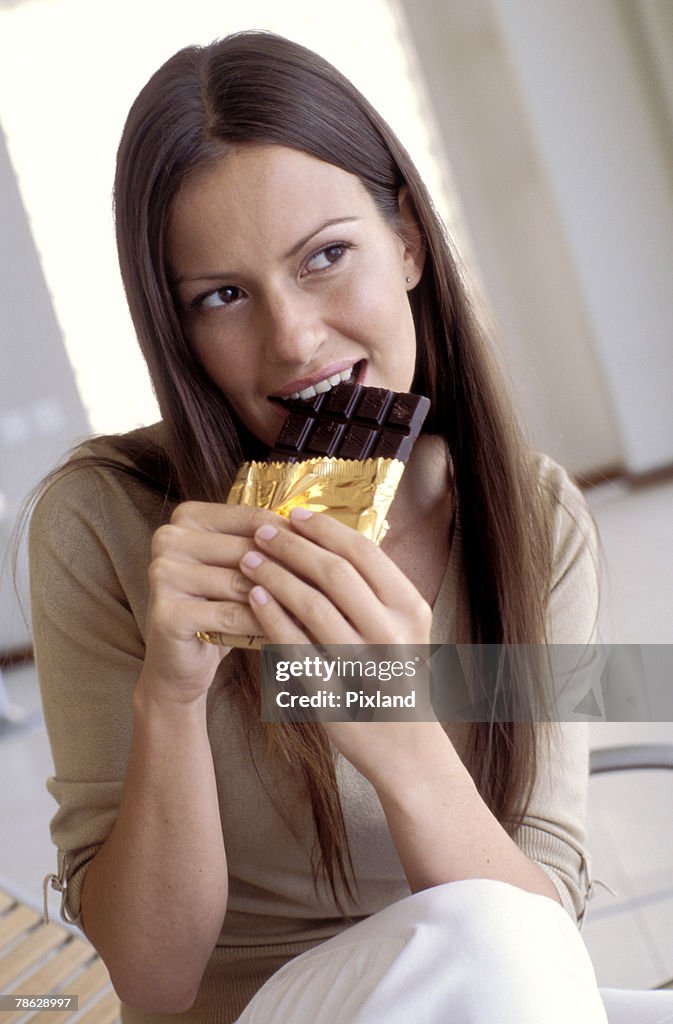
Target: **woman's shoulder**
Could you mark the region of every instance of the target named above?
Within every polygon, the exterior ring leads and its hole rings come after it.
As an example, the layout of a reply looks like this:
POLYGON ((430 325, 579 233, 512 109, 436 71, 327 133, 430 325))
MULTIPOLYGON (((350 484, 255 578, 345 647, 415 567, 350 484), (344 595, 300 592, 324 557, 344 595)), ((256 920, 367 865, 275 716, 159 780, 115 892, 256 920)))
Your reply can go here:
POLYGON ((564 500, 584 502, 580 489, 568 470, 550 456, 541 452, 534 452, 533 457, 540 487, 557 503, 564 500))
POLYGON ((164 436, 163 425, 158 423, 125 434, 93 437, 86 439, 76 447, 64 463, 49 475, 39 488, 31 516, 30 532, 32 538, 46 534, 71 535, 77 526, 109 534, 136 528, 154 529, 166 519, 176 502, 171 493, 169 464, 163 441, 164 436))
POLYGON ((602 564, 600 545, 595 521, 583 492, 568 471, 547 455, 537 455, 538 477, 542 498, 546 505, 553 533, 553 560, 551 586, 551 637, 555 643, 584 643, 594 635, 597 622, 602 564))
POLYGON ((577 482, 569 471, 548 455, 541 453, 535 453, 535 460, 539 493, 553 524, 556 548, 566 539, 573 534, 582 535, 585 540, 591 541, 595 533, 595 525, 591 511, 585 496, 577 482))

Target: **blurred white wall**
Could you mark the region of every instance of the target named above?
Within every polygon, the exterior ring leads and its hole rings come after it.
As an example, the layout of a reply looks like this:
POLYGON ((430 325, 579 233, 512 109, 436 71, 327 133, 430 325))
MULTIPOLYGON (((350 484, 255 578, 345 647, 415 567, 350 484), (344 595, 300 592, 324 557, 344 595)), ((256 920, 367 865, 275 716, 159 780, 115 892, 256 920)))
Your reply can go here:
POLYGON ((578 473, 589 474, 615 464, 636 475, 673 464, 673 305, 670 298, 673 257, 672 120, 673 4, 656 0, 456 0, 399 0, 429 89, 490 302, 502 330, 503 349, 535 441, 578 473))
MULTIPOLYGON (((84 438, 90 429, 75 382, 40 264, 2 133, 0 128, 0 562, 0 652, 25 646, 29 640, 29 633, 22 609, 14 594, 14 547, 12 533, 17 514, 27 493, 56 463, 77 437, 84 438)), ((18 547, 17 578, 26 602, 25 571, 25 545, 18 547)))

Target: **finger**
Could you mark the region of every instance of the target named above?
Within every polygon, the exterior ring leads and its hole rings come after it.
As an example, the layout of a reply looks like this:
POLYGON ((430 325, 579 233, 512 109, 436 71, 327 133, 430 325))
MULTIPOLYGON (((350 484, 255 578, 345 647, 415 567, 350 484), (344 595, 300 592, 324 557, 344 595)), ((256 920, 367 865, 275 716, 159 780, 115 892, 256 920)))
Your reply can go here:
POLYGON ((198 599, 191 597, 159 594, 151 601, 150 620, 150 630, 182 640, 195 638, 198 632, 211 633, 215 632, 230 635, 256 635, 261 632, 254 613, 249 603, 236 601, 213 601, 198 599))
POLYGON ((316 514, 305 508, 294 508, 290 515, 290 522, 294 532, 345 559, 357 568, 359 573, 381 602, 392 608, 403 607, 417 596, 416 589, 406 575, 375 542, 351 527, 325 514, 316 514))
MULTIPOLYGON (((349 560, 292 531, 274 531, 269 523, 256 532, 254 540, 257 546, 268 553, 271 558, 311 584, 315 591, 307 600, 317 601, 316 593, 321 595, 319 605, 302 609, 302 614, 327 616, 330 627, 339 630, 336 634, 321 632, 320 636, 336 643, 360 642, 364 639, 381 641, 386 638, 392 641, 396 628, 385 614, 386 606, 363 577, 361 565, 354 566, 349 560), (346 639, 344 629, 331 613, 326 604, 332 604, 349 624, 351 639, 346 639)), ((268 586, 281 602, 285 603, 285 587, 281 593, 276 590, 275 577, 270 577, 268 567, 260 571, 265 575, 253 577, 268 586)), ((241 571, 250 576, 250 564, 245 556, 240 563, 241 571)), ((349 527, 343 528, 350 532, 355 532, 349 527)), ((416 602, 419 595, 414 591, 416 602)))
POLYGON ((162 559, 169 559, 173 561, 187 561, 210 566, 234 568, 246 552, 255 546, 251 538, 214 533, 170 523, 161 527, 153 534, 151 553, 153 560, 162 559))
MULTIPOLYGON (((241 572, 263 588, 264 592, 298 621, 309 635, 320 642, 327 641, 334 643, 350 644, 360 642, 362 638, 332 599, 332 595, 323 592, 297 576, 296 572, 256 551, 250 551, 241 561, 241 572)), ((315 547, 288 533, 284 535, 293 542, 293 546, 315 547)), ((254 586, 250 596, 259 618, 257 595, 254 586)), ((261 605, 267 605, 268 600, 261 605)))
POLYGON ((214 533, 222 533, 244 537, 251 537, 257 528, 268 521, 281 528, 288 528, 288 522, 274 512, 252 506, 234 505, 212 502, 187 501, 182 503, 175 508, 171 516, 171 524, 214 533))
POLYGON ((151 563, 148 574, 151 588, 155 590, 163 587, 178 594, 218 601, 237 600, 246 603, 252 583, 237 569, 223 568, 164 558, 157 558, 151 563))
POLYGON ((280 644, 299 644, 304 645, 310 642, 309 637, 299 624, 279 603, 267 589, 260 585, 253 585, 249 595, 250 606, 257 621, 257 632, 264 634, 270 642, 280 644))

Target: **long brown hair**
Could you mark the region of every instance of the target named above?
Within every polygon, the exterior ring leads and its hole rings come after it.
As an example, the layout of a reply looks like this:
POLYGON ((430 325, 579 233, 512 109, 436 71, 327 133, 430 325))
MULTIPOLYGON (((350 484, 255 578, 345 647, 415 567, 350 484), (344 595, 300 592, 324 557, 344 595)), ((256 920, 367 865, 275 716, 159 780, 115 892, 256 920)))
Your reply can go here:
MULTIPOLYGON (((445 438, 452 459, 454 499, 460 515, 464 574, 471 632, 465 643, 515 645, 543 642, 553 543, 533 457, 522 437, 469 302, 443 226, 409 156, 383 120, 348 80, 312 51, 273 34, 246 31, 207 46, 185 48, 165 63, 144 87, 130 111, 119 149, 115 187, 115 216, 121 270, 133 321, 155 388, 165 428, 167 461, 178 498, 224 501, 238 464, 255 452, 255 442, 235 420, 222 393, 209 380, 185 340, 176 310, 166 263, 166 237, 172 203, 187 178, 220 160, 232 145, 254 142, 278 144, 306 152, 358 176, 389 224, 397 229, 399 189, 405 184, 410 190, 427 253, 422 279, 410 296, 417 335, 417 364, 413 389, 431 397, 430 428, 445 438)), ((536 736, 533 724, 492 721, 471 725, 467 764, 482 796, 501 822, 511 829, 521 820, 536 774, 536 736)), ((273 748, 301 767, 310 795, 321 865, 339 905, 338 880, 351 892, 348 844, 329 745, 320 726, 278 725, 272 729, 273 748)), ((259 684, 251 655, 234 651, 230 657, 231 675, 249 709, 257 707, 259 684)), ((501 702, 527 702, 504 658, 490 672, 493 709, 501 702)))

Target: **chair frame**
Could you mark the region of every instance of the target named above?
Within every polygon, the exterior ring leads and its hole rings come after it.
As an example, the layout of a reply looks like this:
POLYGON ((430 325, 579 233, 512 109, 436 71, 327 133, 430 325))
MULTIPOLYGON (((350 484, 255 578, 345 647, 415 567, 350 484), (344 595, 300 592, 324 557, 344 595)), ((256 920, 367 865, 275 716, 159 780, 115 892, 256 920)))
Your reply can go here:
MULTIPOLYGON (((673 743, 641 743, 593 749, 590 753, 589 770, 591 775, 597 775, 622 771, 664 769, 673 770, 673 743)), ((668 981, 658 986, 656 990, 666 990, 673 989, 673 977, 668 981)))

